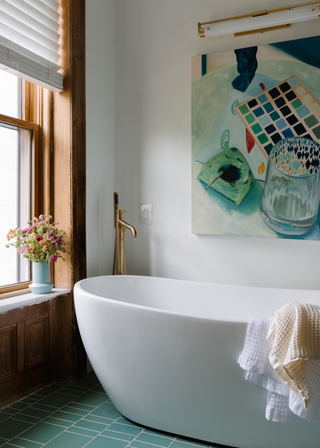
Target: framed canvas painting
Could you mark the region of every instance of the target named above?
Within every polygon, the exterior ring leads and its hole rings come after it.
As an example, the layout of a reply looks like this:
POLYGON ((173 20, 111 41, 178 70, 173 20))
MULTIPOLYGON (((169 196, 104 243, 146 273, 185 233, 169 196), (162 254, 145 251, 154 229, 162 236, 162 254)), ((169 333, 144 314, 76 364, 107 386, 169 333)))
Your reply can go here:
POLYGON ((320 36, 308 38, 256 47, 251 47, 207 55, 195 56, 192 60, 192 232, 198 234, 233 235, 320 240, 319 202, 320 198, 320 67, 320 36))

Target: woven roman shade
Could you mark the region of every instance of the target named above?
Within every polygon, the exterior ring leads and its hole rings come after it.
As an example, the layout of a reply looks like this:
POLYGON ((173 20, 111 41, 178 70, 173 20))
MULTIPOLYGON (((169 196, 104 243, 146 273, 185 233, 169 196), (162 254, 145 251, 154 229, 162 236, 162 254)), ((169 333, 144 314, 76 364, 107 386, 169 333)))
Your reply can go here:
POLYGON ((0 0, 0 68, 4 69, 22 78, 47 88, 55 92, 63 91, 63 76, 58 72, 61 67, 58 65, 59 55, 59 5, 59 1, 55 0, 0 0))

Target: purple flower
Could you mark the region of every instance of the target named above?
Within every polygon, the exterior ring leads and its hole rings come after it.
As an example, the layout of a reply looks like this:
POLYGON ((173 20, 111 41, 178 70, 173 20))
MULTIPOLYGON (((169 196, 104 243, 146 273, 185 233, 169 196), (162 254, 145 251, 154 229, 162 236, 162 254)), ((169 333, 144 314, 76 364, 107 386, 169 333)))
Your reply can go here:
POLYGON ((56 246, 59 248, 61 245, 61 239, 59 236, 55 241, 56 246))
POLYGON ((49 260, 51 262, 56 262, 58 258, 57 254, 55 254, 51 256, 49 260))

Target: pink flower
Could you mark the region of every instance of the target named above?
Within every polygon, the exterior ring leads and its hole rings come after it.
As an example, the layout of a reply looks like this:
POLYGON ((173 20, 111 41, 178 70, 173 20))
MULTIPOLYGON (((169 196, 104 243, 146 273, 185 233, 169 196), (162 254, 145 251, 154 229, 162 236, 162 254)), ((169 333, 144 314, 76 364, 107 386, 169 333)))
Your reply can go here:
POLYGON ((37 241, 39 241, 43 240, 43 236, 39 236, 38 238, 37 236, 37 241))
POLYGON ((22 233, 25 233, 29 231, 29 228, 24 228, 26 229, 22 230, 22 233))
POLYGON ((57 254, 55 254, 51 256, 49 260, 51 262, 56 262, 58 258, 57 254))

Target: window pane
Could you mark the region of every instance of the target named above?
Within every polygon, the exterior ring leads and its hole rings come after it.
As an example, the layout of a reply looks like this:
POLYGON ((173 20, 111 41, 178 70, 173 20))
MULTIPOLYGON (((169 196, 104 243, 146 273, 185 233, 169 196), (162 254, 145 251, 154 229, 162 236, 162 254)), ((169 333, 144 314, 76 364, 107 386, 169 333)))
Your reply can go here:
POLYGON ((0 124, 0 206, 3 211, 3 217, 0 221, 0 286, 2 286, 30 280, 29 263, 19 255, 16 254, 16 251, 14 247, 6 248, 6 236, 10 228, 23 227, 27 227, 27 221, 31 220, 31 205, 32 153, 31 139, 32 135, 31 131, 21 129, 14 127, 6 127, 0 124))
POLYGON ((12 247, 10 250, 5 247, 5 236, 10 228, 17 228, 17 206, 18 184, 18 132, 0 127, 0 158, 1 162, 0 167, 0 180, 1 208, 3 211, 2 218, 0 221, 0 232, 2 244, 0 246, 0 285, 11 284, 16 282, 17 272, 17 257, 14 249, 12 247))
POLYGON ((19 98, 19 88, 21 84, 21 80, 17 77, 3 70, 0 70, 0 114, 10 116, 16 118, 21 118, 20 110, 21 110, 19 98))

